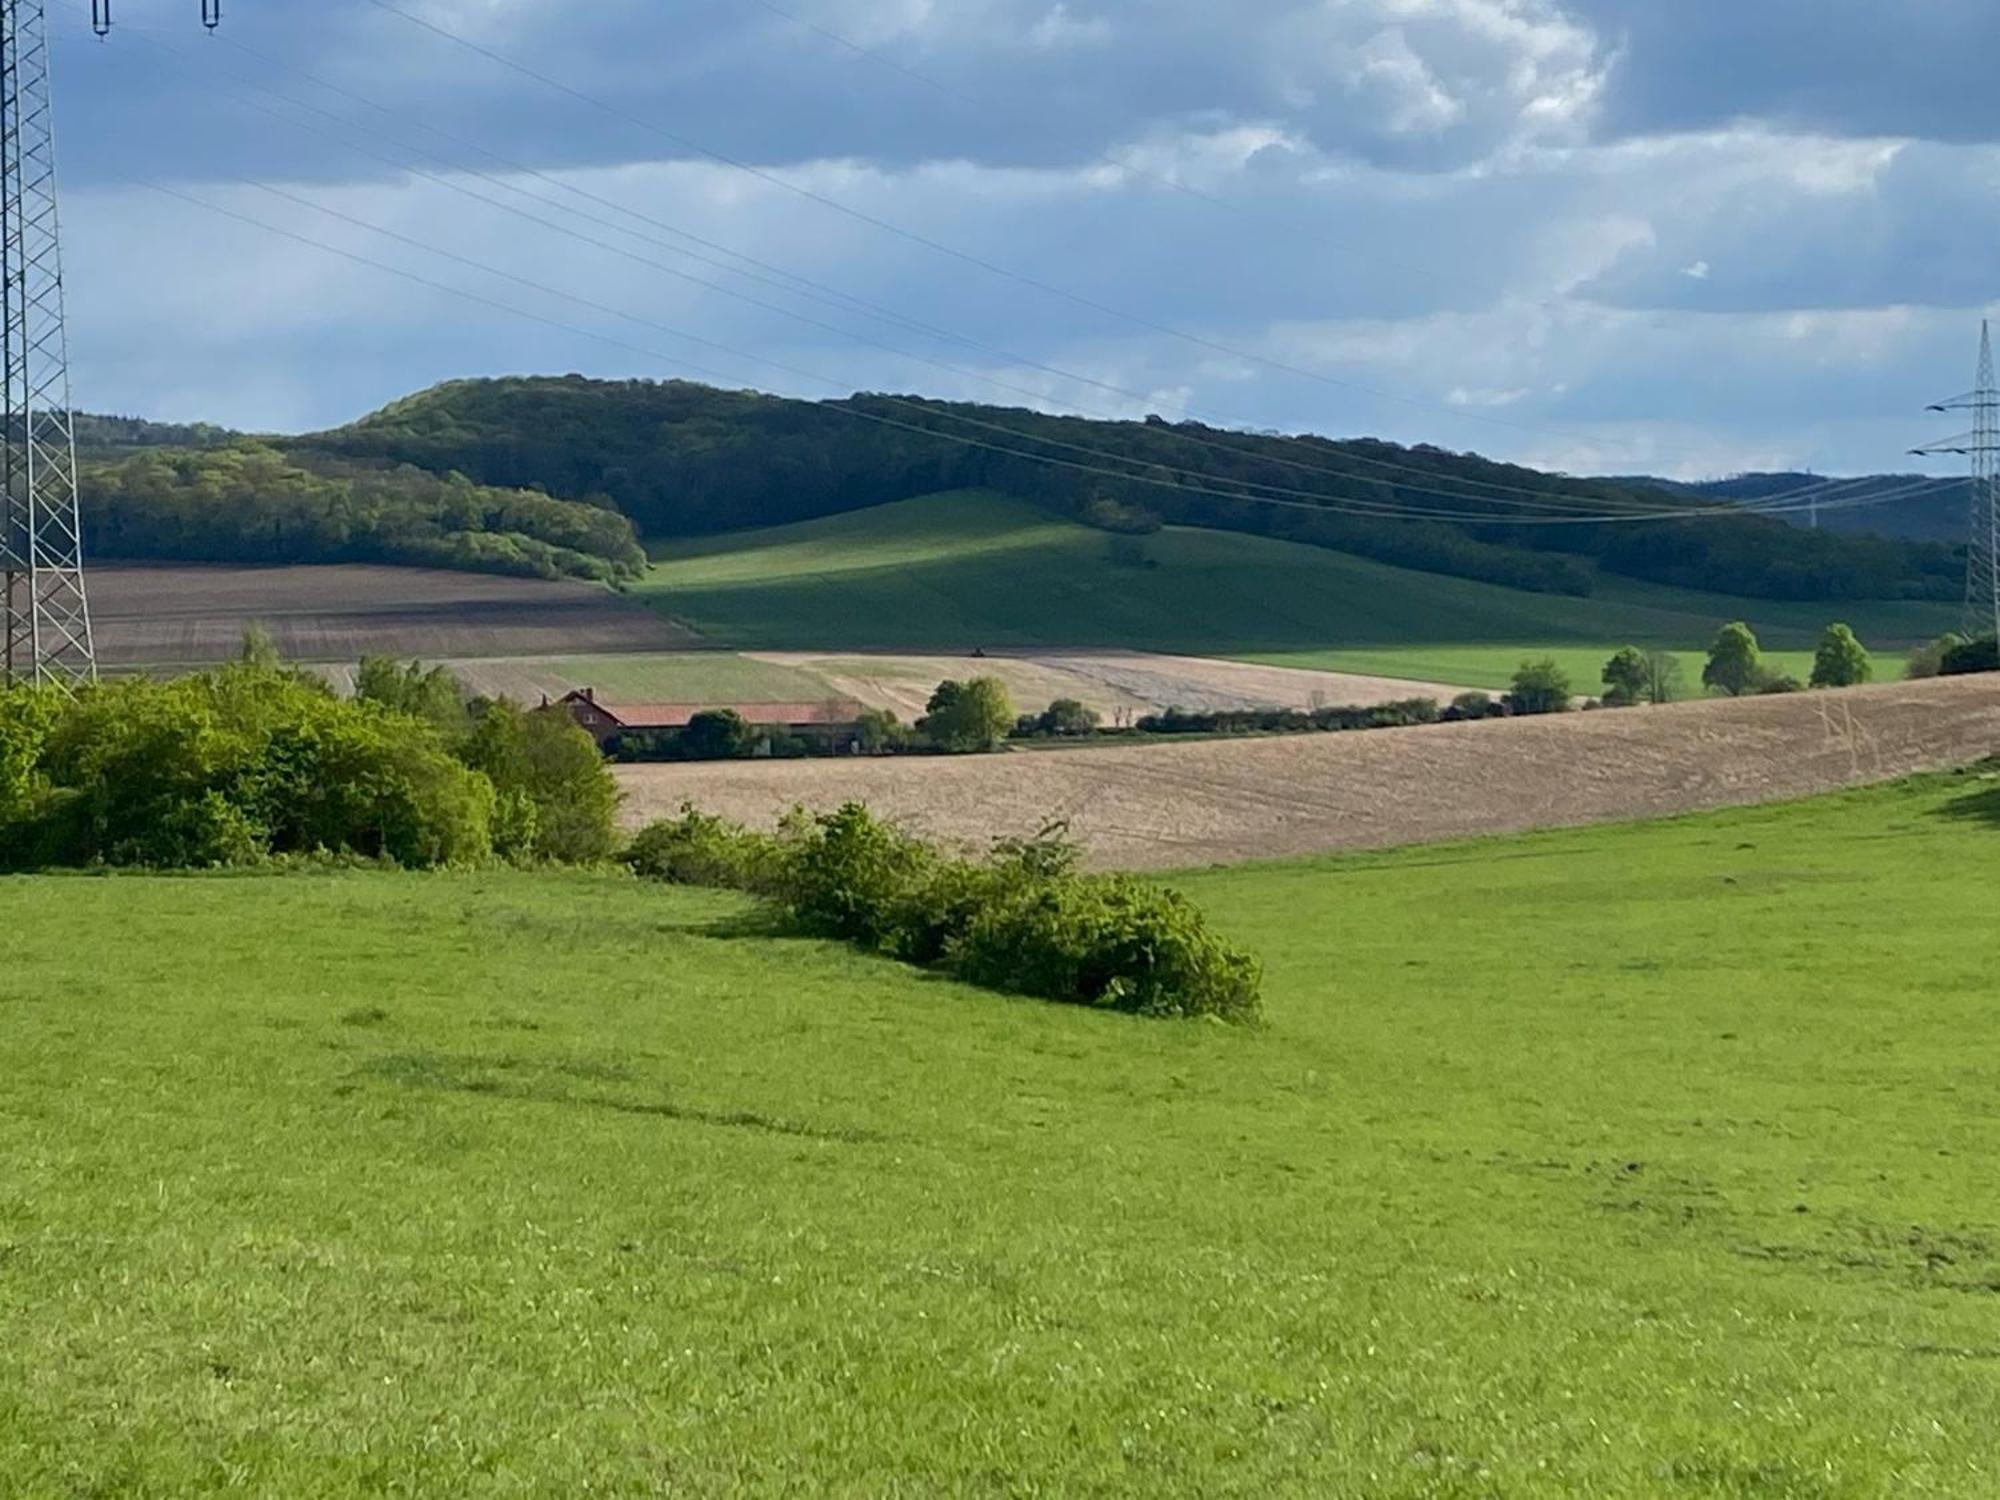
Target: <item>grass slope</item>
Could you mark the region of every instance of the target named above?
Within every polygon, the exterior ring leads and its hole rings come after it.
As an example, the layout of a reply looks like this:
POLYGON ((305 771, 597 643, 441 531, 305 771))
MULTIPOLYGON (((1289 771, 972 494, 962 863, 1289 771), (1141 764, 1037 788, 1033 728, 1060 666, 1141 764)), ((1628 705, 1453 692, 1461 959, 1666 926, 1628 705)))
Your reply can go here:
POLYGON ((1189 888, 1270 963, 1270 1031, 1140 1023, 974 993, 828 947, 745 935, 734 900, 586 876, 333 874, 269 879, 38 879, 0 883, 0 1008, 8 1043, 0 1169, 0 1467, 10 1495, 1016 1494, 1439 1497, 1986 1497, 2000 1491, 1993 1158, 1996 1000, 1985 949, 1987 893, 1957 872, 1990 866, 2000 839, 2000 785, 1963 776, 1723 817, 1193 877, 1189 888), (121 940, 79 951, 70 936, 95 924, 121 940))
POLYGON ((1688 649, 1703 647, 1725 619, 1748 619, 1774 648, 1806 649, 1832 617, 1848 619, 1867 639, 1905 643, 1950 629, 1955 610, 1922 603, 1794 604, 1739 599, 1604 577, 1592 599, 1534 594, 1390 567, 1330 551, 1232 533, 1175 528, 1147 541, 1152 568, 1113 562, 1109 537, 999 496, 962 491, 793 526, 673 546, 640 587, 643 598, 723 644, 745 649, 866 650, 965 650, 980 646, 1122 646, 1212 655, 1240 655, 1443 681, 1504 681, 1525 648, 1572 647, 1594 676, 1608 651, 1625 642, 1688 649), (1468 661, 1467 648, 1496 648, 1492 660, 1468 661))

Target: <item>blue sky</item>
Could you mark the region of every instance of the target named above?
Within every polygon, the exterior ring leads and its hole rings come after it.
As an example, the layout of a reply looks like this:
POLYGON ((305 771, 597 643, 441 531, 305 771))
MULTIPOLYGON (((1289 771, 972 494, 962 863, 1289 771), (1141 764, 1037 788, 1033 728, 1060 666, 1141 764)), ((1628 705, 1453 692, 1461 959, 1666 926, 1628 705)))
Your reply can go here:
POLYGON ((117 0, 119 30, 103 45, 88 37, 86 0, 53 0, 77 402, 86 407, 285 431, 333 424, 441 378, 504 372, 677 375, 817 397, 860 388, 1438 443, 1573 471, 1718 475, 1748 468, 1909 469, 1903 450, 1944 430, 1921 407, 1966 387, 2000 241, 2000 100, 1981 75, 2000 47, 2000 6, 1957 0, 757 0, 231 0, 223 32, 202 36, 194 0, 117 0), (474 45, 527 65, 559 89, 481 55, 474 45), (321 249, 396 266, 429 286, 321 249))

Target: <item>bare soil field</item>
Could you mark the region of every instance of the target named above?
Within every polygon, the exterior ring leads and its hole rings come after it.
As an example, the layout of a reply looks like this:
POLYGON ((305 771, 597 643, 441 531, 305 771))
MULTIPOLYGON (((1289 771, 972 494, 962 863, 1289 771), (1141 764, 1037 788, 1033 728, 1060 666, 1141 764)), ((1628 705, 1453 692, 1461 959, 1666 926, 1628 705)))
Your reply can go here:
POLYGON ((204 665, 235 655, 245 629, 255 623, 269 632, 287 657, 304 662, 351 662, 374 651, 430 659, 670 650, 697 644, 694 637, 654 612, 600 586, 435 570, 353 565, 275 568, 109 565, 94 568, 90 576, 92 610, 101 661, 109 668, 204 665))
POLYGON ((1038 710, 1058 698, 1075 698, 1114 722, 1121 713, 1134 716, 1175 707, 1193 711, 1223 711, 1280 707, 1304 709, 1332 705, 1366 705, 1427 696, 1446 702, 1466 689, 1442 684, 1127 650, 1008 649, 979 657, 955 655, 752 653, 753 659, 810 673, 830 683, 838 694, 912 718, 921 715, 936 684, 945 679, 989 674, 1002 680, 1022 710, 1038 710))
POLYGON ((1699 702, 1671 707, 1330 735, 1004 754, 980 757, 621 767, 631 824, 674 814, 682 803, 766 827, 796 803, 821 808, 859 799, 926 835, 966 847, 1032 833, 1053 819, 1065 819, 1097 868, 1162 869, 1380 847, 1653 816, 1800 797, 1919 771, 1955 767, 2000 752, 2000 676, 1884 685, 1831 694, 1699 702))

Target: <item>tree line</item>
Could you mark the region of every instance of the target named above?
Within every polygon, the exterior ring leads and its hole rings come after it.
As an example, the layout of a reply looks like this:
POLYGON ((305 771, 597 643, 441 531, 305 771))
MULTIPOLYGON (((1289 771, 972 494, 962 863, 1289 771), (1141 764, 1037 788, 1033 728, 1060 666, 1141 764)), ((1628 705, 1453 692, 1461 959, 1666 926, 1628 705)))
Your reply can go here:
POLYGON ((1963 581, 1962 551, 1948 545, 1810 531, 1766 517, 1712 515, 1713 504, 1626 482, 1575 479, 1422 445, 1248 433, 1156 419, 1110 422, 978 405, 866 394, 819 404, 683 383, 562 378, 456 381, 405 399, 346 428, 298 441, 320 451, 464 473, 483 483, 605 499, 651 537, 683 536, 794 522, 951 489, 992 488, 1085 520, 1109 514, 1267 535, 1410 567, 1542 592, 1588 595, 1595 571, 1770 599, 1956 598, 1963 581), (1688 520, 1640 525, 1534 525, 1522 520, 1521 501, 1609 511, 1689 509, 1688 520), (1438 491, 1464 497, 1445 503, 1479 521, 1437 521, 1438 491), (1257 485, 1295 491, 1294 502, 1275 506, 1254 498, 1257 485), (1358 501, 1409 516, 1359 516, 1337 508, 1358 501), (1493 484, 1521 492, 1510 501, 1493 497, 1493 484))
POLYGON ((83 464, 78 485, 85 546, 92 555, 122 559, 257 563, 397 563, 546 578, 622 579, 639 573, 646 561, 631 521, 608 507, 476 483, 462 475, 292 451, 249 438, 197 448, 144 444, 123 455, 83 464))

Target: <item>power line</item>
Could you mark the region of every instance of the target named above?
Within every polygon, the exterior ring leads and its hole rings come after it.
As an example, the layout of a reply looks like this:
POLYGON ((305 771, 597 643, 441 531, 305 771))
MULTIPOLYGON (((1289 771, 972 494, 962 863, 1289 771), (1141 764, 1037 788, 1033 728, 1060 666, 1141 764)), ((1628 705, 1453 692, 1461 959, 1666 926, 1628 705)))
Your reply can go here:
MULTIPOLYGON (((567 225, 554 222, 471 190, 460 182, 399 162, 244 97, 245 104, 296 128, 329 140, 400 172, 429 181, 458 194, 617 255, 648 268, 805 324, 907 359, 1024 396, 1038 403, 1054 401, 1048 393, 1018 386, 983 371, 952 364, 888 344, 777 305, 639 255, 626 248, 580 232, 567 225)), ((1341 449, 1334 455, 1350 464, 1413 475, 1431 484, 1447 484, 1458 488, 1448 491, 1401 484, 1401 490, 1435 499, 1498 506, 1509 503, 1531 509, 1594 516, 1613 501, 1603 497, 1558 498, 1549 491, 1448 474, 1341 449), (1525 497, 1515 501, 1498 501, 1497 495, 1525 497), (1491 493, 1459 493, 1460 489, 1491 493)), ((415 153, 455 173, 468 175, 559 213, 578 212, 481 170, 456 164, 406 140, 364 127, 322 108, 261 84, 251 84, 258 92, 317 115, 347 129, 359 129, 363 134, 415 153)), ((1273 463, 1350 483, 1364 481, 1366 476, 1317 464, 1308 464, 1266 451, 1252 452, 1225 439, 1175 428, 1172 434, 1176 440, 1264 463, 1273 463)), ((990 352, 1001 358, 1028 365, 1059 377, 1094 385, 1143 402, 1142 394, 1050 366, 1037 364, 1003 350, 998 350, 944 331, 913 325, 937 336, 990 352)), ((395 113, 373 101, 317 79, 311 80, 393 118, 395 113)), ((616 232, 646 238, 598 216, 583 214, 581 218, 616 232)), ((153 44, 191 63, 192 55, 157 38, 147 37, 153 44)), ((1317 496, 1317 492, 1289 490, 1260 481, 1253 481, 1259 488, 1303 496, 1317 496)), ((1062 403, 1084 414, 1118 420, 1071 401, 1062 403)), ((754 278, 794 295, 811 295, 763 278, 754 278)), ((743 274, 709 257, 692 257, 736 274, 743 274)), ((298 71, 277 60, 265 58, 268 63, 287 71, 298 71)), ((687 251, 652 240, 672 253, 687 255, 687 251)), ((1309 446, 1311 440, 1287 437, 1281 441, 1309 446)), ((259 57, 255 50, 236 43, 238 49, 259 57)), ((1816 488, 1808 485, 1796 493, 1804 496, 1816 488)), ((1766 497, 1767 502, 1787 498, 1788 494, 1766 497)), ((1836 489, 1850 481, 1839 481, 1831 486, 1836 489)), ((494 155, 473 144, 482 155, 494 155)), ((1626 508, 1643 509, 1636 501, 1626 508)), ((845 294, 832 294, 846 301, 845 294)))
MULTIPOLYGON (((1680 508, 1644 516, 1620 515, 1597 518, 1520 518, 1431 514, 1414 507, 1389 507, 1320 496, 1297 500, 1219 489, 1063 459, 884 416, 846 401, 834 401, 823 408, 876 425, 1057 468, 1211 499, 1306 511, 1399 520, 1443 520, 1462 525, 1603 524, 1640 520, 1686 520, 1708 515, 1742 515, 1743 507, 1727 506, 1707 510, 1680 508)), ((476 304, 671 366, 725 381, 728 377, 689 361, 421 275, 215 203, 150 179, 134 178, 134 184, 284 238, 476 304)), ((763 358, 718 341, 697 337, 537 283, 391 231, 385 231, 267 184, 243 183, 381 233, 533 290, 664 331, 745 359, 767 363, 763 358)), ((893 397, 881 397, 887 403, 911 409, 922 416, 961 422, 1033 444, 1071 449, 1101 460, 1151 466, 1149 460, 1104 454, 893 397)), ((800 370, 801 375, 833 386, 825 377, 800 370)))
MULTIPOLYGON (((598 97, 387 0, 367 0, 371 5, 554 91, 677 146, 876 229, 981 270, 1105 316, 1187 344, 1321 384, 1412 407, 1436 410, 1437 401, 1382 391, 1244 349, 1168 325, 1008 267, 795 182, 777 173, 710 147, 690 137, 598 97)), ((1485 424, 1575 441, 1586 435, 1541 427, 1459 409, 1455 415, 1485 424)))

